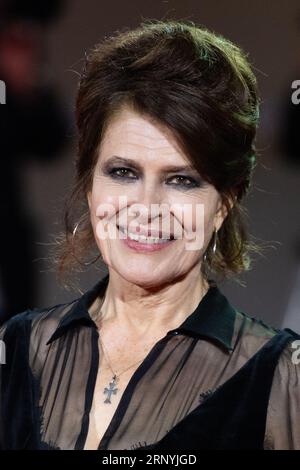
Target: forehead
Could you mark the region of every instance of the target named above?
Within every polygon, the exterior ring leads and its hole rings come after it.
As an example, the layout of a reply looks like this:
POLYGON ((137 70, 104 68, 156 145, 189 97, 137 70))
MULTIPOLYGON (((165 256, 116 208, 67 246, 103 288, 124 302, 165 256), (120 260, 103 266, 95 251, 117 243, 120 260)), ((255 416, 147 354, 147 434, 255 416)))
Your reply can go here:
POLYGON ((163 164, 167 163, 178 164, 191 164, 179 147, 175 138, 170 131, 161 125, 153 123, 150 119, 131 110, 125 109, 117 114, 109 124, 103 137, 100 149, 101 160, 105 160, 114 154, 127 158, 138 159, 140 163, 155 162, 163 164))

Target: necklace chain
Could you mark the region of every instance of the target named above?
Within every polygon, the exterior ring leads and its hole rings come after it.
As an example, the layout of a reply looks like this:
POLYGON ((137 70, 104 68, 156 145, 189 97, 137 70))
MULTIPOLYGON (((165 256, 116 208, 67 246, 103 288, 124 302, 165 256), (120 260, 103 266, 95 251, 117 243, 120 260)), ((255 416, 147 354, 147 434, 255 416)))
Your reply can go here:
POLYGON ((107 351, 104 345, 103 340, 102 342, 99 334, 99 339, 101 346, 103 350, 103 352, 106 351, 105 354, 106 359, 110 369, 116 378, 117 379, 125 372, 129 369, 143 360, 143 358, 131 365, 121 372, 122 373, 116 374, 115 372, 112 368, 109 360, 107 351))
MULTIPOLYGON (((121 375, 129 369, 135 365, 141 362, 144 358, 144 357, 138 361, 128 367, 120 373, 116 374, 111 365, 108 356, 106 349, 104 345, 103 341, 101 341, 100 332, 99 337, 99 341, 101 346, 103 350, 104 356, 105 357, 110 369, 113 374, 112 381, 109 382, 109 387, 105 387, 103 391, 104 394, 107 394, 107 398, 104 401, 104 403, 111 404, 111 398, 112 394, 116 394, 119 389, 118 388, 114 388, 117 383, 119 380, 120 375, 121 375)), ((103 313, 100 310, 99 314, 103 313)))

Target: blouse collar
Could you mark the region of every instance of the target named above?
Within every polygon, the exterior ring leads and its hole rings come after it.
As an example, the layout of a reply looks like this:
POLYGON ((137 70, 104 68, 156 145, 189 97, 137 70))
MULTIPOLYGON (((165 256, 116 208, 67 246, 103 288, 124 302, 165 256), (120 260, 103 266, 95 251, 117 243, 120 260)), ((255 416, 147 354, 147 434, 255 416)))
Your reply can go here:
MULTIPOLYGON (((208 338, 222 346, 229 352, 233 350, 232 342, 236 315, 236 311, 219 289, 214 280, 208 280, 209 284, 209 289, 200 301, 196 308, 184 321, 180 326, 175 329, 169 331, 168 334, 173 334, 177 332, 185 333, 194 337, 204 338, 208 338)), ((90 315, 88 309, 98 295, 105 291, 109 280, 109 273, 104 278, 99 281, 89 290, 84 293, 80 298, 75 300, 74 304, 68 313, 63 317, 58 326, 48 341, 47 344, 58 338, 75 325, 79 323, 98 328, 90 315)))

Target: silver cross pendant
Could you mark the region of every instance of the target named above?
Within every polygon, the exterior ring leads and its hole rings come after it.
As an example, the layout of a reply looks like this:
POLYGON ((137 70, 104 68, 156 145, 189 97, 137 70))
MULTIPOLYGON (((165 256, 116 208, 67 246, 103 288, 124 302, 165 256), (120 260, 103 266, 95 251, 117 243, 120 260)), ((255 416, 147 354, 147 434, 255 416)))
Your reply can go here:
POLYGON ((103 393, 106 394, 107 394, 107 398, 105 399, 104 403, 108 403, 111 404, 111 398, 112 394, 116 394, 118 389, 119 388, 113 388, 116 386, 117 378, 114 374, 112 382, 109 383, 109 388, 105 387, 103 393))

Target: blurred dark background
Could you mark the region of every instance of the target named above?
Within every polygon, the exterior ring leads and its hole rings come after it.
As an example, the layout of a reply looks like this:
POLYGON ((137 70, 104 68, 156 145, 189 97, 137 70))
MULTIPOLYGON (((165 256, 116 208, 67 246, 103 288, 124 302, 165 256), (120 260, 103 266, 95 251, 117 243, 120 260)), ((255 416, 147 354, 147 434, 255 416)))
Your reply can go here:
MULTIPOLYGON (((125 26, 134 27, 147 18, 169 19, 174 18, 196 21, 237 43, 247 52, 257 75, 262 100, 260 125, 257 142, 259 153, 253 188, 245 203, 251 233, 260 241, 271 244, 264 257, 256 257, 251 271, 239 277, 246 287, 229 280, 219 286, 237 308, 276 327, 288 326, 300 332, 300 140, 299 136, 300 107, 291 103, 292 82, 300 78, 300 6, 298 0, 254 1, 229 0, 222 3, 216 0, 154 1, 148 3, 112 1, 107 4, 96 0, 42 1, 0 1, 0 79, 5 81, 7 88, 6 104, 0 107, 1 156, 0 189, 1 226, 0 255, 0 320, 31 307, 45 307, 68 301, 80 295, 78 291, 67 291, 59 286, 47 260, 50 244, 61 228, 63 202, 72 182, 73 172, 73 158, 76 151, 74 120, 74 103, 78 78, 85 52, 104 37, 125 26)), ((82 292, 92 286, 106 271, 106 267, 101 266, 80 274, 79 283, 82 292)))

